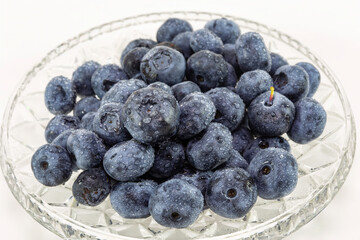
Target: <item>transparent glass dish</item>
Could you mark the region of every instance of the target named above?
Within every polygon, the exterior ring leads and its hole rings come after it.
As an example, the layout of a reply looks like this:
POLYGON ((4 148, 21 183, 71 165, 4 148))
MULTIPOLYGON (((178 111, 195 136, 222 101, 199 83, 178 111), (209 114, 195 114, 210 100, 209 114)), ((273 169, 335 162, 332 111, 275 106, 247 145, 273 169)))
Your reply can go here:
POLYGON ((354 119, 346 96, 340 84, 326 64, 295 39, 265 25, 241 18, 211 13, 193 12, 167 12, 142 15, 111 22, 91 29, 63 43, 53 50, 25 76, 8 104, 1 128, 1 165, 3 173, 11 191, 19 202, 31 216, 49 230, 66 239, 169 239, 173 240, 196 239, 280 239, 306 224, 327 206, 344 182, 353 161, 356 141, 354 119), (73 174, 72 178, 64 185, 51 188, 43 186, 34 179, 30 166, 31 156, 38 147, 45 144, 44 129, 52 115, 46 110, 43 99, 43 91, 49 79, 57 75, 71 76, 75 68, 87 60, 95 60, 102 64, 111 63, 119 64, 120 55, 122 50, 130 40, 137 38, 155 38, 157 28, 169 17, 176 17, 189 20, 195 29, 201 28, 210 19, 224 17, 231 19, 238 23, 242 31, 256 31, 262 34, 270 50, 281 54, 292 64, 301 61, 311 62, 320 70, 322 78, 320 88, 314 97, 322 103, 328 114, 328 121, 322 136, 309 144, 299 145, 291 142, 292 152, 299 164, 299 180, 295 191, 285 198, 270 201, 258 198, 255 207, 242 219, 226 219, 206 210, 193 225, 185 229, 171 229, 160 226, 151 217, 140 220, 123 219, 112 209, 108 199, 100 205, 94 208, 78 205, 72 196, 71 186, 78 173, 73 174))

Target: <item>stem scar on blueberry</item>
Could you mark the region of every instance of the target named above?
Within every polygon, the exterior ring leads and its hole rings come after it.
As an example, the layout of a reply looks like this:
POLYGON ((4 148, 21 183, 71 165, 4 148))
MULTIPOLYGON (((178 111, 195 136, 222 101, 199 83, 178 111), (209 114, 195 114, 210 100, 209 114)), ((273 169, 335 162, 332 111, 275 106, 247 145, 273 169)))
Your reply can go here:
POLYGON ((232 198, 236 197, 237 193, 236 189, 231 188, 231 189, 228 190, 226 194, 226 195, 228 198, 232 198))
POLYGON ((274 91, 274 87, 272 86, 271 85, 270 90, 271 91, 269 101, 265 102, 265 105, 268 106, 272 106, 273 105, 274 91))
POLYGON ((181 219, 181 217, 179 213, 175 212, 173 212, 172 214, 171 212, 171 217, 173 221, 177 221, 181 219))
POLYGON ((262 167, 261 171, 263 175, 268 175, 271 171, 271 170, 270 166, 266 165, 263 167, 262 167))

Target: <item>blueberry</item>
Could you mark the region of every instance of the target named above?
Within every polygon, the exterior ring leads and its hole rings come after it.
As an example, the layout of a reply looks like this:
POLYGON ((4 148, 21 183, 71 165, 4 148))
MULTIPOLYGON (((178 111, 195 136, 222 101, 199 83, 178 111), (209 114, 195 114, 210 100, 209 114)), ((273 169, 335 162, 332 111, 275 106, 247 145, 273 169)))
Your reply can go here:
POLYGON ((309 77, 309 91, 307 95, 307 97, 311 97, 314 95, 318 88, 320 83, 320 73, 315 67, 315 66, 310 63, 304 62, 300 62, 295 65, 303 68, 307 73, 309 77))
POLYGON ((186 62, 184 56, 179 52, 171 48, 163 46, 158 46, 151 49, 143 58, 140 65, 140 70, 142 78, 145 79, 148 83, 152 83, 158 81, 163 82, 171 86, 182 81, 185 75, 186 62))
POLYGON ((211 101, 210 97, 200 92, 194 92, 189 94, 182 99, 179 104, 180 106, 180 121, 178 129, 177 136, 181 139, 189 139, 196 135, 209 126, 210 122, 214 119, 216 110, 214 103, 211 101))
POLYGON ((75 129, 79 128, 80 121, 79 118, 71 116, 61 115, 57 115, 49 121, 48 125, 46 126, 45 133, 45 137, 47 142, 50 143, 59 135, 63 132, 70 129, 75 129))
POLYGON ((156 182, 149 180, 138 182, 119 182, 113 186, 110 194, 110 198, 111 204, 115 211, 121 216, 125 218, 132 219, 145 218, 150 216, 148 205, 149 199, 152 194, 155 190, 157 186, 156 182))
POLYGON ((220 37, 222 41, 225 45, 227 43, 234 44, 237 39, 240 35, 241 32, 239 27, 234 21, 224 18, 218 18, 220 19, 215 19, 211 20, 206 23, 205 28, 213 32, 219 37, 220 37))
POLYGON ((229 159, 224 163, 219 166, 218 169, 235 168, 241 168, 246 170, 248 166, 248 162, 246 161, 244 157, 241 156, 239 152, 234 149, 232 149, 231 152, 229 159))
POLYGON ((173 179, 160 184, 151 196, 149 202, 149 210, 154 220, 165 227, 180 228, 185 228, 194 223, 200 214, 203 208, 203 196, 199 190, 185 181, 177 179, 173 179))
POLYGON ((67 141, 69 137, 75 130, 69 129, 64 131, 55 138, 51 143, 54 145, 60 146, 61 147, 65 149, 66 151, 67 149, 67 141))
POLYGON ((172 91, 174 95, 178 102, 179 102, 186 96, 191 93, 196 92, 201 92, 200 88, 199 87, 196 83, 189 81, 185 81, 180 83, 179 83, 172 86, 172 91))
POLYGON ((144 81, 136 79, 130 79, 128 80, 124 80, 120 81, 113 86, 103 97, 101 101, 101 105, 103 105, 109 103, 119 103, 124 104, 130 95, 135 91, 142 88, 146 87, 147 85, 144 81))
POLYGON ((190 39, 192 34, 193 33, 189 31, 178 34, 172 41, 172 43, 174 43, 177 47, 181 49, 182 54, 184 55, 185 59, 188 59, 193 53, 193 51, 190 45, 190 39))
POLYGON ((305 144, 319 137, 323 132, 327 120, 327 116, 326 112, 319 102, 311 98, 306 97, 302 99, 295 103, 295 118, 291 127, 287 134, 291 140, 297 143, 305 144))
POLYGON ((280 148, 290 152, 290 146, 287 140, 282 137, 278 136, 276 137, 259 137, 254 140, 250 143, 249 143, 244 151, 243 155, 247 162, 251 162, 251 161, 258 152, 261 152, 269 148, 280 148))
POLYGON ((271 70, 271 58, 263 39, 261 35, 255 32, 248 32, 241 35, 238 39, 235 44, 237 59, 240 69, 244 72, 255 70, 259 69, 268 72, 271 70))
POLYGON ((242 75, 237 83, 235 87, 236 91, 247 106, 251 103, 252 100, 262 93, 269 91, 270 87, 273 86, 273 81, 271 77, 266 71, 260 70, 253 70, 255 71, 250 71, 243 74, 242 75))
POLYGON ((285 65, 279 68, 278 68, 273 77, 274 87, 276 91, 282 94, 295 103, 297 101, 307 96, 309 89, 309 76, 303 68, 298 66, 285 65))
POLYGON ((204 198, 204 209, 206 209, 208 208, 205 200, 205 196, 207 187, 210 180, 213 174, 213 172, 211 171, 201 172, 203 171, 196 171, 194 172, 187 172, 174 175, 172 179, 178 179, 183 180, 187 182, 200 190, 204 198))
POLYGON ((81 120, 84 115, 89 112, 95 112, 99 109, 101 101, 99 100, 93 96, 88 96, 90 97, 86 97, 77 102, 74 108, 74 116, 78 117, 81 120))
POLYGON ((154 161, 154 149, 150 145, 146 145, 138 142, 133 139, 118 144, 109 149, 106 153, 103 160, 103 165, 106 172, 113 178, 119 181, 130 181, 145 174, 152 166, 154 161))
POLYGON ((73 73, 72 78, 72 82, 74 86, 76 93, 81 96, 91 96, 95 94, 92 87, 91 83, 91 79, 93 74, 101 65, 98 63, 94 61, 87 61, 76 69, 73 73))
POLYGON ((191 56, 187 61, 187 71, 186 75, 188 80, 196 83, 200 87, 202 91, 207 91, 211 89, 216 87, 226 81, 228 74, 228 70, 226 62, 222 56, 223 55, 217 54, 207 50, 203 50, 196 53, 191 56))
POLYGON ((288 65, 288 62, 280 55, 276 53, 271 52, 270 54, 271 58, 272 66, 271 64, 271 69, 269 73, 272 77, 273 76, 278 68, 285 65, 288 65))
POLYGON ((238 78, 236 73, 232 65, 228 63, 226 63, 228 68, 228 75, 224 82, 221 83, 220 86, 229 87, 230 87, 234 88, 237 82, 238 82, 238 78))
POLYGON ((110 88, 115 84, 121 80, 125 80, 129 78, 128 77, 124 71, 121 68, 114 64, 107 64, 97 69, 92 76, 91 81, 92 86, 94 91, 97 96, 101 99, 110 88))
POLYGON ((103 202, 109 194, 111 190, 111 181, 110 179, 102 168, 93 168, 84 171, 80 174, 74 182, 72 188, 73 195, 77 202, 84 205, 91 206, 96 206, 103 202))
POLYGON ((63 76, 58 76, 51 79, 51 80, 47 85, 45 91, 45 104, 48 110, 53 114, 57 115, 62 114, 66 114, 72 111, 75 105, 76 97, 76 93, 73 85, 71 81, 67 78, 63 76))
POLYGON ((254 138, 250 130, 246 127, 240 125, 237 129, 232 132, 233 139, 232 144, 234 149, 240 153, 242 156, 243 152, 247 146, 254 138))
POLYGON ((67 149, 78 168, 85 170, 96 167, 100 166, 104 156, 107 150, 101 139, 94 133, 88 130, 83 129, 79 129, 72 132, 68 138, 67 145, 67 149))
POLYGON ((93 131, 93 120, 96 114, 96 112, 89 112, 87 113, 83 116, 79 125, 79 128, 84 129, 91 131, 93 131))
POLYGON ((46 144, 37 149, 32 157, 31 162, 31 167, 35 177, 39 182, 46 186, 56 186, 65 183, 70 177, 72 173, 72 163, 70 158, 66 150, 59 146, 51 144, 46 144))
POLYGON ((271 137, 272 136, 279 136, 285 133, 289 130, 294 119, 295 113, 295 108, 293 103, 287 98, 283 95, 277 92, 274 92, 273 100, 270 102, 270 97, 271 93, 268 91, 260 95, 253 100, 248 108, 248 112, 249 124, 251 129, 254 133, 258 135, 271 137))
POLYGON ((170 86, 162 82, 155 82, 150 84, 149 83, 148 87, 157 88, 158 88, 165 91, 170 94, 173 94, 172 90, 170 86))
POLYGON ((95 116, 93 120, 93 131, 101 138, 102 138, 107 145, 113 145, 120 142, 130 139, 129 133, 125 128, 123 122, 121 118, 121 112, 123 108, 123 104, 117 103, 107 103, 100 107, 95 116))
POLYGON ((249 164, 248 171, 254 179, 256 183, 258 192, 258 196, 264 199, 275 199, 283 197, 291 193, 294 189, 297 183, 298 175, 298 166, 295 158, 290 153, 283 149, 277 148, 269 148, 265 150, 258 153, 249 164))
POLYGON ((172 41, 174 37, 181 33, 189 31, 192 31, 192 27, 188 21, 176 18, 169 18, 160 26, 157 32, 156 37, 158 42, 166 42, 164 41, 170 42, 172 41))
POLYGON ((149 50, 148 48, 142 47, 137 47, 128 52, 125 56, 122 65, 125 73, 131 78, 140 73, 140 64, 143 57, 149 50))
POLYGON ((202 171, 206 171, 214 168, 220 165, 228 160, 230 156, 232 148, 232 139, 231 132, 223 125, 219 123, 210 123, 209 127, 206 130, 189 141, 186 149, 187 159, 190 164, 197 169, 202 171))
POLYGON ((222 40, 216 34, 212 32, 207 29, 201 29, 194 32, 193 33, 190 38, 190 45, 192 49, 194 52, 198 52, 202 50, 208 50, 218 54, 220 54, 223 52, 223 48, 224 48, 222 40))
POLYGON ((224 125, 231 131, 237 128, 241 122, 243 118, 245 111, 245 105, 242 100, 237 94, 226 88, 222 87, 223 88, 215 88, 211 90, 206 93, 210 98, 214 104, 216 108, 216 112, 214 122, 218 122, 224 125))
POLYGON ((133 92, 124 105, 123 110, 123 120, 125 128, 129 131, 132 137, 142 143, 154 143, 163 141, 172 136, 176 133, 179 124, 180 110, 179 106, 174 96, 158 88, 144 88, 133 92))
POLYGON ((215 171, 209 183, 206 194, 206 201, 210 209, 217 214, 224 217, 229 218, 239 218, 245 216, 255 204, 257 197, 257 187, 253 179, 248 172, 243 169, 239 168, 229 168, 231 169, 226 169, 215 171))
POLYGON ((152 176, 158 178, 165 178, 170 177, 181 171, 183 167, 185 159, 185 155, 184 148, 181 144, 174 141, 166 141, 159 144, 154 147, 155 151, 155 159, 152 167, 148 173, 152 176))
POLYGON ((123 65, 125 56, 133 49, 139 47, 144 47, 149 49, 153 48, 156 44, 156 42, 150 39, 135 39, 128 43, 127 45, 122 52, 120 61, 121 65, 122 67, 123 65))
POLYGON ((227 62, 232 65, 237 75, 238 76, 239 76, 243 73, 242 72, 237 61, 237 57, 235 48, 235 44, 224 44, 224 49, 222 54, 226 62, 227 62))

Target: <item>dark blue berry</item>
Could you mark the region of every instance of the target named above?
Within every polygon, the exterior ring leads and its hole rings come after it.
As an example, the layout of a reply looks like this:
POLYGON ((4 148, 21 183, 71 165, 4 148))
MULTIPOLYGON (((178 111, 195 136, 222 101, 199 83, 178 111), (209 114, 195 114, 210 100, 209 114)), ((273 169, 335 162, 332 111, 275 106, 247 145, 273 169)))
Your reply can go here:
POLYGON ((218 122, 224 125, 231 131, 237 128, 241 122, 243 118, 245 111, 245 105, 242 100, 237 94, 226 88, 222 87, 223 88, 215 88, 211 90, 206 93, 210 98, 214 104, 216 108, 216 112, 214 122, 218 122))
POLYGON ((63 132, 70 129, 75 129, 79 128, 80 121, 79 118, 71 116, 61 115, 57 115, 49 121, 49 122, 45 129, 45 137, 47 142, 50 143, 59 135, 63 132))
POLYGON ((186 96, 191 93, 196 92, 201 92, 200 88, 199 87, 196 83, 189 81, 185 81, 174 85, 171 87, 172 89, 173 94, 179 103, 185 96, 186 96))
POLYGON ((83 205, 92 206, 96 206, 103 202, 109 194, 111 190, 111 181, 110 179, 102 168, 93 168, 84 171, 80 174, 74 182, 72 188, 73 195, 77 202, 83 205))
POLYGON ((323 132, 327 120, 327 116, 326 112, 319 102, 311 98, 304 98, 295 103, 295 118, 291 127, 287 134, 291 140, 297 143, 305 144, 319 137, 323 132))
POLYGON ((228 87, 232 87, 233 89, 238 81, 238 78, 236 73, 232 65, 227 62, 228 71, 228 75, 226 79, 219 85, 221 86, 228 87))
POLYGON ((238 25, 233 21, 225 18, 218 18, 220 19, 215 19, 211 20, 206 23, 205 28, 213 32, 219 37, 220 37, 222 41, 225 45, 227 43, 234 44, 237 39, 240 35, 240 29, 238 25))
POLYGON ((155 151, 155 159, 152 167, 148 173, 152 176, 158 178, 165 178, 170 177, 181 171, 183 168, 185 157, 184 147, 181 144, 174 141, 166 141, 159 144, 154 147, 155 151))
POLYGON ((72 78, 72 80, 76 93, 81 96, 91 96, 95 94, 92 87, 91 83, 91 79, 93 74, 101 65, 98 63, 94 61, 87 61, 76 69, 73 73, 72 78))
POLYGON ((173 94, 172 89, 170 86, 162 82, 155 82, 150 84, 149 83, 148 87, 157 88, 158 88, 165 91, 170 94, 173 94))
POLYGON ((186 62, 184 56, 178 51, 168 47, 162 46, 158 46, 153 48, 147 53, 143 56, 140 66, 140 70, 142 78, 145 79, 148 83, 152 83, 158 81, 163 82, 171 86, 180 82, 184 79, 186 66, 186 62))
POLYGON ((209 183, 206 194, 206 201, 210 209, 217 214, 224 217, 229 218, 238 218, 242 217, 247 214, 254 205, 256 201, 257 197, 257 187, 253 179, 248 172, 241 168, 229 168, 231 169, 226 169, 215 171, 209 183))
POLYGON ((237 61, 236 51, 235 48, 235 44, 224 44, 224 49, 222 54, 226 62, 227 62, 232 65, 237 75, 238 76, 239 76, 243 73, 242 72, 237 61))
POLYGON ((165 227, 180 228, 185 228, 194 223, 200 214, 203 208, 203 197, 200 190, 185 181, 177 179, 173 179, 160 184, 151 196, 149 202, 149 210, 154 220, 165 227))
POLYGON ((186 60, 187 59, 193 54, 193 51, 190 45, 190 40, 192 33, 193 32, 187 31, 189 32, 184 32, 177 35, 172 41, 177 47, 181 49, 180 53, 181 52, 184 56, 186 60))
POLYGON ((59 146, 51 144, 46 144, 37 149, 37 150, 32 157, 31 162, 31 167, 35 177, 39 182, 46 186, 56 186, 65 183, 70 177, 72 173, 72 163, 70 158, 66 150, 59 146))
POLYGON ((297 101, 307 96, 309 89, 309 76, 303 68, 298 66, 285 65, 279 68, 278 68, 273 77, 274 87, 276 91, 282 94, 295 103, 297 101))
POLYGON ((128 77, 124 71, 121 68, 114 64, 107 64, 97 69, 92 76, 91 81, 92 86, 95 93, 101 100, 105 93, 111 89, 113 85, 114 85, 121 80, 125 80, 129 78, 128 77))
POLYGON ((207 29, 199 29, 201 30, 194 31, 192 35, 190 37, 190 45, 191 47, 194 52, 198 52, 202 50, 208 50, 218 54, 222 54, 224 46, 222 41, 221 38, 211 31, 207 29))
POLYGON ((97 135, 91 131, 83 129, 79 129, 72 132, 68 138, 67 145, 67 149, 78 168, 85 170, 96 167, 100 166, 104 156, 107 150, 101 139, 97 135))
POLYGON ((232 132, 233 139, 232 144, 234 149, 240 153, 242 156, 243 152, 247 146, 254 138, 251 132, 248 128, 243 126, 239 126, 237 129, 232 132))
POLYGON ((84 115, 89 112, 95 112, 99 109, 101 101, 99 100, 93 96, 88 96, 90 97, 86 97, 77 102, 74 108, 74 116, 78 117, 81 120, 84 115))
POLYGON ((218 169, 235 168, 241 168, 246 170, 248 166, 248 162, 246 161, 244 157, 241 156, 239 152, 234 149, 232 149, 231 152, 229 159, 224 163, 219 166, 218 169))
POLYGON ((260 95, 253 100, 248 108, 248 112, 249 124, 251 129, 255 134, 263 136, 279 136, 285 133, 289 130, 294 119, 295 113, 295 108, 293 103, 287 98, 283 95, 277 92, 274 92, 273 100, 269 101, 271 92, 269 91, 260 95))
POLYGON ((194 92, 184 97, 179 103, 180 109, 180 122, 178 128, 177 136, 181 139, 189 139, 196 135, 209 126, 210 122, 214 119, 216 110, 214 103, 211 101, 210 97, 200 92, 194 92))
POLYGON ((178 34, 189 31, 191 32, 192 31, 192 27, 188 21, 176 18, 169 18, 160 26, 157 32, 156 37, 158 42, 171 42, 178 34))
POLYGON ((135 179, 141 176, 147 172, 152 166, 154 161, 154 149, 150 145, 146 145, 138 142, 133 139, 118 144, 109 149, 106 153, 103 160, 103 164, 104 168, 108 175, 115 179, 119 181, 130 181, 135 179))
POLYGON ((122 52, 120 61, 121 65, 122 67, 123 65, 125 56, 133 49, 139 47, 144 47, 149 49, 153 48, 156 44, 156 42, 150 39, 135 39, 128 43, 127 45, 122 52))
POLYGON ((254 179, 256 183, 258 192, 258 196, 265 199, 275 199, 283 197, 291 193, 294 189, 297 183, 298 175, 298 166, 296 160, 290 153, 283 149, 277 148, 270 148, 258 153, 249 164, 248 171, 254 179))
POLYGON ((63 76, 58 76, 51 79, 51 81, 47 85, 45 91, 45 104, 48 110, 53 114, 57 115, 62 114, 66 114, 72 111, 75 105, 76 97, 76 93, 73 85, 71 81, 67 78, 63 76))
POLYGON ((307 96, 307 97, 311 97, 314 95, 318 88, 320 83, 320 73, 313 64, 305 62, 300 62, 295 65, 302 67, 308 74, 309 78, 309 90, 307 96))
POLYGON ((93 130, 99 137, 103 139, 106 144, 111 145, 130 139, 129 133, 125 128, 123 122, 121 118, 121 112, 124 104, 116 103, 107 103, 100 107, 95 116, 93 120, 93 130))
POLYGON ((83 116, 79 125, 79 128, 84 129, 91 131, 93 131, 93 120, 96 114, 96 112, 89 112, 87 113, 83 116))
POLYGON ((73 129, 69 130, 66 130, 56 137, 51 143, 54 145, 60 146, 61 147, 65 149, 66 151, 67 149, 67 141, 69 137, 75 130, 71 130, 73 129))
POLYGON ((101 101, 101 105, 103 105, 109 103, 119 103, 124 104, 128 98, 134 91, 138 90, 147 86, 147 85, 144 81, 136 79, 131 79, 127 80, 124 80, 120 81, 113 86, 103 97, 101 101))
POLYGON ((272 77, 273 76, 278 68, 285 65, 288 65, 288 63, 285 58, 284 58, 280 55, 276 53, 271 52, 270 54, 271 58, 272 66, 271 64, 271 69, 269 73, 272 77))
POLYGON ((223 55, 217 54, 207 50, 203 50, 198 52, 194 54, 188 59, 187 64, 187 71, 186 75, 188 80, 196 83, 200 87, 202 91, 207 91, 218 86, 220 84, 224 83, 228 75, 228 68, 226 62, 222 56, 223 55))
POLYGON ((248 32, 241 35, 238 39, 235 44, 237 59, 240 69, 244 72, 255 70, 259 69, 268 72, 271 70, 271 59, 270 54, 267 49, 263 39, 261 35, 255 32, 248 32))
POLYGON ((149 50, 148 48, 142 47, 138 47, 133 49, 129 52, 127 54, 124 58, 123 65, 122 65, 125 72, 130 78, 132 78, 138 74, 140 73, 140 67, 141 61, 143 57, 149 50))
POLYGON ((125 128, 129 131, 132 137, 142 143, 154 143, 163 141, 172 136, 176 133, 179 124, 180 110, 179 106, 174 96, 158 88, 144 88, 136 91, 130 96, 124 105, 123 110, 123 120, 125 128))
POLYGON ((261 152, 269 148, 280 148, 290 152, 290 146, 287 140, 282 137, 278 136, 276 137, 259 137, 254 140, 250 143, 248 145, 244 151, 243 155, 247 162, 251 162, 251 161, 258 152, 261 152))
POLYGON ((232 148, 232 139, 231 132, 223 125, 219 123, 210 123, 209 127, 203 132, 190 140, 187 146, 186 153, 188 162, 194 167, 199 170, 204 171, 210 170, 220 165, 228 160, 230 156, 232 148))
POLYGON ((145 180, 140 182, 119 182, 113 186, 110 194, 110 198, 111 204, 115 211, 121 216, 125 218, 132 219, 145 218, 150 216, 148 205, 149 199, 152 194, 155 190, 157 186, 156 182, 149 180, 145 180))
POLYGON ((251 101, 257 97, 259 95, 267 91, 269 91, 271 86, 273 86, 273 81, 271 77, 266 71, 260 70, 253 70, 255 71, 250 71, 243 74, 242 75, 237 83, 235 87, 236 91, 247 106, 251 103, 251 101))

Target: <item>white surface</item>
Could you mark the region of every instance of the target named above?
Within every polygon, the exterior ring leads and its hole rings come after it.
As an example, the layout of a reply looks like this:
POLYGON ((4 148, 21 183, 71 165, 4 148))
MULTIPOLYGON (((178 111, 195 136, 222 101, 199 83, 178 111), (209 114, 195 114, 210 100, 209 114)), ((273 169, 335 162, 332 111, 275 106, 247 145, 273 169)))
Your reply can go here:
MULTIPOLYGON (((359 67, 360 61, 360 2, 355 0, 331 1, 226 1, 185 0, 179 1, 147 0, 128 1, 110 0, 106 1, 94 0, 60 1, 35 0, 31 1, 19 0, 15 1, 7 0, 0 0, 0 7, 1 28, 0 37, 0 110, 1 117, 7 101, 16 84, 26 73, 36 63, 49 51, 65 40, 91 27, 113 20, 142 13, 177 10, 190 10, 216 12, 239 16, 261 22, 280 30, 299 40, 320 56, 333 70, 341 81, 350 100, 357 124, 360 122, 360 71, 359 67)), ((360 176, 357 172, 360 166, 357 154, 351 171, 344 185, 330 205, 312 221, 298 231, 286 238, 288 240, 318 239, 334 240, 332 239, 360 240, 360 230, 358 222, 360 214, 360 176)), ((30 217, 20 206, 10 192, 2 176, 0 179, 0 226, 2 239, 14 240, 35 239, 39 240, 60 239, 48 231, 30 217)))

